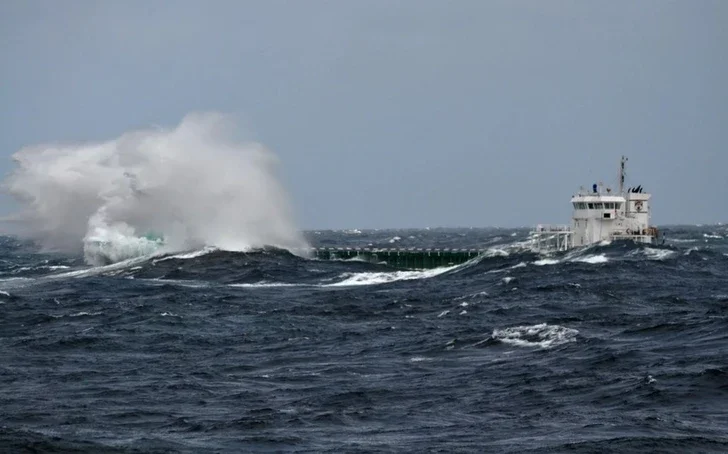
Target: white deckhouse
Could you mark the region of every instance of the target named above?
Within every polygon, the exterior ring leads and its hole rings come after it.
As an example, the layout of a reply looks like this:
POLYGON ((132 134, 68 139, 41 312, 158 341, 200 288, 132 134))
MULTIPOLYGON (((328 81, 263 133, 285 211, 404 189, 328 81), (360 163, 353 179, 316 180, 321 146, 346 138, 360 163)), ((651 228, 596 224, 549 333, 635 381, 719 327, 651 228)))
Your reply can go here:
POLYGON ((650 194, 643 192, 642 186, 624 189, 626 159, 623 155, 620 163, 619 174, 619 188, 615 194, 611 189, 600 184, 593 184, 591 191, 582 189, 571 200, 573 207, 572 221, 570 226, 538 225, 532 235, 537 250, 552 249, 560 250, 617 240, 631 240, 636 242, 653 244, 657 241, 658 231, 656 227, 650 226, 650 194))

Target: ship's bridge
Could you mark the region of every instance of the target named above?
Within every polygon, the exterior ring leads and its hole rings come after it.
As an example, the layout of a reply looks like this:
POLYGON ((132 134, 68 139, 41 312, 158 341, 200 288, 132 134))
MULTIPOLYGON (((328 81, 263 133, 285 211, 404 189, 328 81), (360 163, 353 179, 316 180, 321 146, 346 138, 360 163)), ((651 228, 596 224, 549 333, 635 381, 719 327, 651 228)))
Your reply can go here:
MULTIPOLYGON (((607 212, 608 215, 611 212, 623 212, 626 205, 626 198, 619 196, 592 194, 594 195, 579 195, 572 197, 571 201, 575 212, 574 216, 581 215, 586 217, 588 210, 601 210, 607 212)), ((604 218, 609 218, 613 216, 604 216, 604 218)))
POLYGON ((616 238, 642 236, 647 238, 650 210, 649 204, 650 194, 627 191, 620 194, 613 194, 597 191, 588 193, 581 193, 572 197, 571 202, 573 206, 571 245, 580 246, 616 238))

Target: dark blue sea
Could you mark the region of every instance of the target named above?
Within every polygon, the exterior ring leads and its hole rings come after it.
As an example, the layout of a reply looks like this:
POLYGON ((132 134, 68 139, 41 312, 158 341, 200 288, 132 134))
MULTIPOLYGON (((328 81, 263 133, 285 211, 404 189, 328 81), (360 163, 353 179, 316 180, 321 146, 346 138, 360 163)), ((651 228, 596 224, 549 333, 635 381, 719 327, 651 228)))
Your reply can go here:
POLYGON ((485 257, 462 266, 424 271, 402 271, 358 261, 316 261, 273 248, 247 253, 207 250, 140 258, 102 267, 86 266, 82 257, 43 251, 33 244, 4 236, 0 243, 0 453, 30 453, 447 452, 599 452, 728 452, 728 226, 666 227, 666 244, 649 247, 617 242, 548 256, 532 254, 526 246, 527 229, 452 229, 307 232, 310 243, 317 246, 349 246, 487 248, 485 257))

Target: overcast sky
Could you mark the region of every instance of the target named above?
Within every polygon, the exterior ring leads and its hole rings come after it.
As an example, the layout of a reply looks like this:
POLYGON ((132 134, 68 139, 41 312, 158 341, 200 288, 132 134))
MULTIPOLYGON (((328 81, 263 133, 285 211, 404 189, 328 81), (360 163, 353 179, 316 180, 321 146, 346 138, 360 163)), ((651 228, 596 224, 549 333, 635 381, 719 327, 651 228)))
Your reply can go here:
MULTIPOLYGON (((43 142, 111 139, 131 129, 153 125, 175 126, 187 112, 207 109, 242 115, 253 138, 269 146, 281 159, 281 176, 290 193, 301 228, 362 228, 460 226, 511 226, 570 221, 569 197, 580 187, 598 180, 615 182, 620 154, 628 154, 631 180, 653 193, 653 220, 658 224, 728 222, 728 0, 587 1, 386 0, 224 1, 27 1, 0 1, 0 173, 12 170, 11 154, 24 146, 43 142)), ((7 196, 0 200, 0 212, 5 213, 14 205, 7 196)))

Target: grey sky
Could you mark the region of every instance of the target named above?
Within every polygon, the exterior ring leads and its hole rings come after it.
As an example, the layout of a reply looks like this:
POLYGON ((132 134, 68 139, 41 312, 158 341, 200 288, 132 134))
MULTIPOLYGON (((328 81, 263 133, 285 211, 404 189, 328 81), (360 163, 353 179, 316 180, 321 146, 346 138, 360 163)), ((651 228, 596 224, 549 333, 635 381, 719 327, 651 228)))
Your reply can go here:
MULTIPOLYGON (((211 110, 240 113, 255 138, 273 149, 281 159, 281 171, 302 228, 526 225, 570 220, 569 197, 582 185, 615 180, 619 155, 629 155, 632 181, 652 192, 655 223, 710 223, 728 219, 728 1, 395 1, 391 0, 327 1, 7 1, 0 2, 0 173, 13 168, 9 156, 23 146, 41 142, 109 139, 131 129, 156 124, 174 126, 190 111, 211 110)), ((0 199, 0 211, 7 212, 13 205, 7 197, 0 199)))

